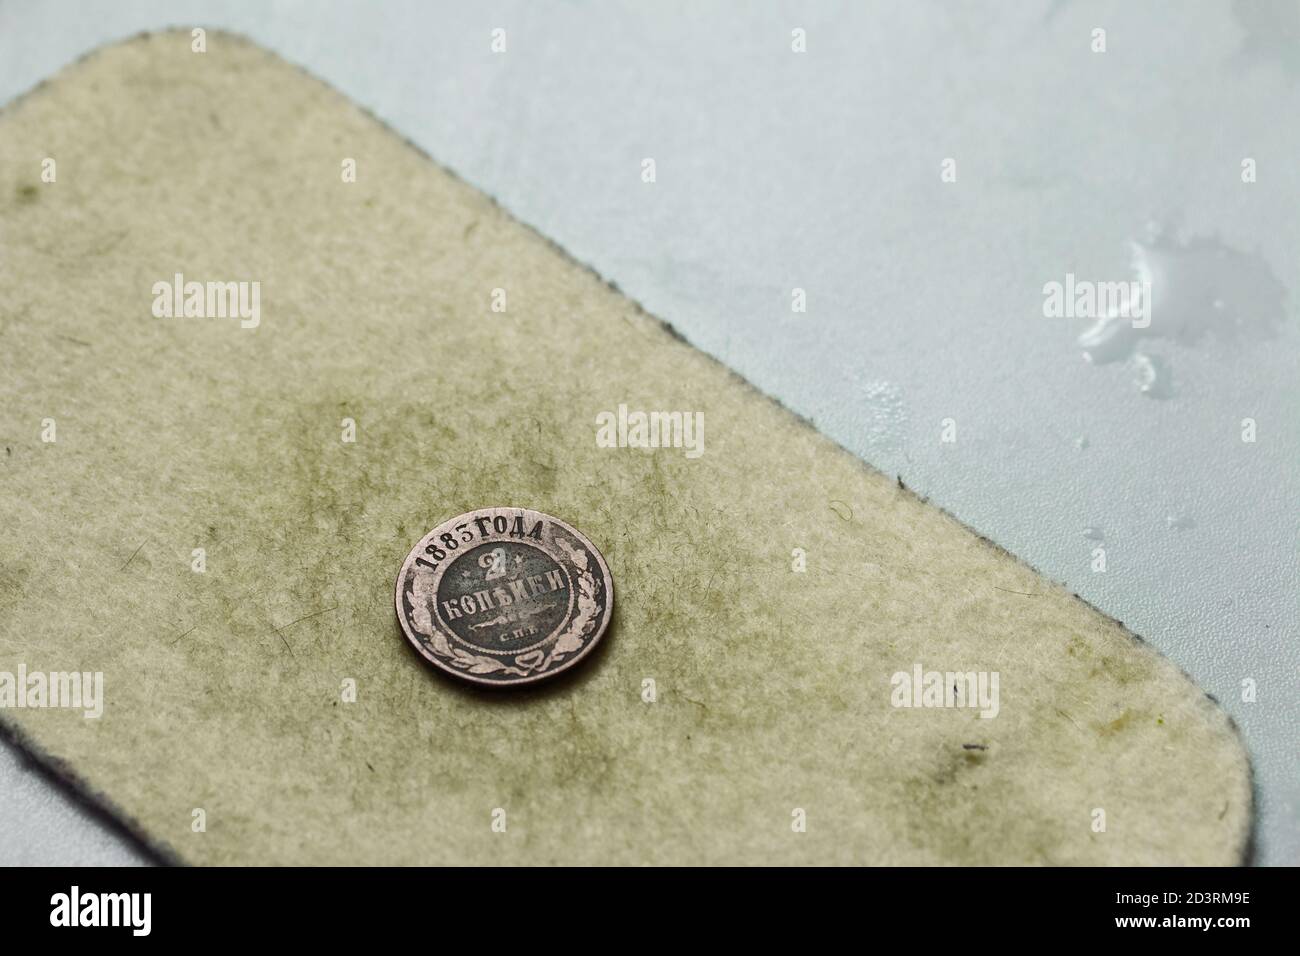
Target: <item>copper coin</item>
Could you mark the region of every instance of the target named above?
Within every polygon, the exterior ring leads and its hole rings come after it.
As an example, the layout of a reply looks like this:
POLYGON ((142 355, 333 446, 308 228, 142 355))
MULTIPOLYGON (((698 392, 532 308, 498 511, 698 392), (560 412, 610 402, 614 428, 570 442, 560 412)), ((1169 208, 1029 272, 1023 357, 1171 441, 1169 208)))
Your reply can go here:
POLYGON ((476 684, 498 686, 527 684, 547 679, 571 668, 590 653, 606 632, 612 611, 613 581, 603 556, 587 538, 563 520, 530 509, 489 506, 447 520, 426 534, 407 555, 396 581, 396 611, 404 634, 424 658, 446 672, 476 684))

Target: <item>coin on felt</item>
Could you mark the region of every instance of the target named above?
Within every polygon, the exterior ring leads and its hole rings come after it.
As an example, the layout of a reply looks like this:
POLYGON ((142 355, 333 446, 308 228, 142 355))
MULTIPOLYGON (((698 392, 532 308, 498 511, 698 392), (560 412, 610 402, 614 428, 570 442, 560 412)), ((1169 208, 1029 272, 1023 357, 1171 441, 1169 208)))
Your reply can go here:
POLYGON ((581 533, 562 520, 537 511, 513 507, 488 507, 462 514, 441 523, 422 538, 405 558, 396 582, 396 611, 403 633, 424 658, 443 671, 476 684, 495 686, 524 685, 547 679, 570 669, 587 656, 604 636, 612 614, 613 584, 608 566, 597 548, 581 533))

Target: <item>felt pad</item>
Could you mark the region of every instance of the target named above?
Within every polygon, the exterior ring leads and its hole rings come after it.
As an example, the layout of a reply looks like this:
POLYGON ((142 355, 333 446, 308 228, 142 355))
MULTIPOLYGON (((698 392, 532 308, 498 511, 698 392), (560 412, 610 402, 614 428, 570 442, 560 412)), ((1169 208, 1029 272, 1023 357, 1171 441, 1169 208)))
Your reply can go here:
POLYGON ((1249 764, 1229 719, 1174 666, 1112 621, 839 448, 678 337, 597 277, 319 82, 241 39, 211 32, 203 54, 185 32, 141 37, 90 56, 0 114, 0 475, 0 671, 103 671, 104 716, 51 708, 0 709, 5 728, 166 856, 194 863, 1235 863, 1243 857, 1252 818, 1249 764), (520 692, 475 691, 430 671, 400 635, 393 611, 393 578, 411 545, 443 519, 489 504, 530 507, 565 518, 603 549, 618 593, 611 631, 592 658, 558 683, 520 692), (704 413, 704 451, 598 447, 596 418, 619 407, 704 413), (154 285, 187 280, 260 282, 260 320, 156 316, 154 285), (998 673, 997 716, 968 707, 899 707, 894 674, 923 671, 998 673), (57 160, 57 181, 41 182, 43 158, 57 160))

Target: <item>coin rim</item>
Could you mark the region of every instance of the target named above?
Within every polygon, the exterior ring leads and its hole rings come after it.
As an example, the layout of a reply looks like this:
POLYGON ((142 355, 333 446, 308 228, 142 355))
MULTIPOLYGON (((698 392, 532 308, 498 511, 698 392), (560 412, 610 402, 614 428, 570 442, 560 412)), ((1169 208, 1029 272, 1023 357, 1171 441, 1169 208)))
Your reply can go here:
POLYGON ((394 585, 394 606, 400 629, 407 640, 423 658, 441 671, 463 681, 486 687, 515 687, 541 682, 557 676, 578 664, 603 640, 612 616, 614 600, 614 587, 613 578, 603 554, 589 538, 567 521, 554 515, 529 508, 511 505, 499 505, 475 508, 440 521, 417 540, 401 563, 394 585), (467 515, 479 514, 486 511, 513 512, 535 515, 557 523, 568 533, 578 539, 596 559, 607 591, 607 599, 602 617, 591 638, 576 655, 556 667, 537 675, 509 680, 492 680, 453 669, 427 650, 422 640, 412 634, 406 622, 402 604, 402 586, 409 568, 421 546, 429 536, 445 525, 467 515))

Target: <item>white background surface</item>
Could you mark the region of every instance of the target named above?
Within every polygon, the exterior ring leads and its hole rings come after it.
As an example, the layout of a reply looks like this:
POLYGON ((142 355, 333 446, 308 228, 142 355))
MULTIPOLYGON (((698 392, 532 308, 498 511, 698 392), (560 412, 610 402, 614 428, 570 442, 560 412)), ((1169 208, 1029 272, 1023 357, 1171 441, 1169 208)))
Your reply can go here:
MULTIPOLYGON (((144 29, 199 25, 243 32, 337 87, 770 394, 811 419, 830 436, 1126 624, 1186 669, 1240 723, 1254 760, 1259 802, 1259 863, 1300 863, 1300 574, 1300 334, 1296 279, 1300 253, 1300 6, 1296 3, 833 3, 793 6, 747 3, 270 4, 146 2, 21 4, 0 0, 0 103, 28 89, 89 49, 144 29), (1129 245, 1155 220, 1178 241, 1204 239, 1227 251, 1221 267, 1172 255, 1145 350, 1173 374, 1169 398, 1141 395, 1131 361, 1089 366, 1075 340, 1088 322, 1043 317, 1043 285, 1071 273, 1104 282, 1129 278, 1129 245), (1162 333, 1201 323, 1211 330, 1187 342, 1162 333), (508 53, 489 52, 492 28, 507 29, 508 53), (807 289, 808 313, 791 313, 791 288, 807 289), (807 53, 790 52, 792 28, 807 29, 807 53), (957 183, 940 182, 940 161, 957 159, 957 183), (1241 183, 1242 158, 1257 160, 1258 182, 1241 183), (1107 52, 1090 52, 1093 27, 1107 29, 1107 52), (640 182, 642 158, 656 159, 657 183, 640 182), (1257 420, 1258 442, 1241 442, 1241 420, 1257 420), (1107 548, 1107 573, 1089 570, 1097 545, 1107 548), (958 441, 939 442, 942 419, 955 419, 958 441), (1241 701, 1242 679, 1258 682, 1257 702, 1241 701), (1214 316, 1241 310, 1239 335, 1214 316), (1226 298, 1226 312, 1199 314, 1212 298, 1226 298), (1285 297, 1272 303, 1259 291, 1274 281, 1285 297)), ((0 862, 116 862, 134 855, 0 751, 0 862)))

